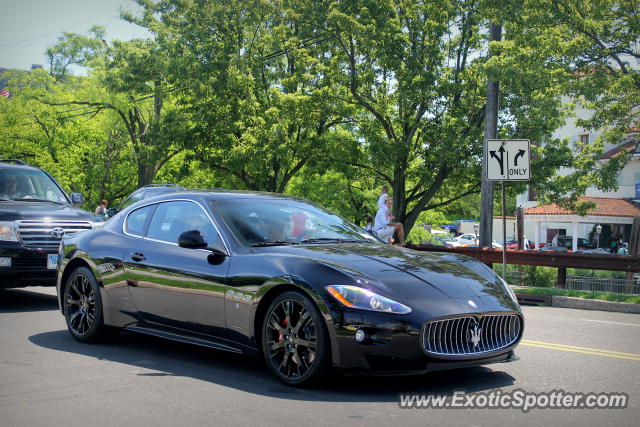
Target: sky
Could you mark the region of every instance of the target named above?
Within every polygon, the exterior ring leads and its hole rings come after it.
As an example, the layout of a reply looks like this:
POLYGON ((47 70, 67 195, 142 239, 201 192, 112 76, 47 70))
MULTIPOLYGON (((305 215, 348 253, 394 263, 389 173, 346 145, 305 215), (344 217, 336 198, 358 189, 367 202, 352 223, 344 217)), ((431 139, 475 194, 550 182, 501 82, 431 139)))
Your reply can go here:
POLYGON ((30 69, 33 64, 40 64, 47 68, 47 62, 45 54, 46 48, 54 44, 64 31, 86 34, 93 25, 105 26, 107 40, 117 39, 124 40, 149 36, 148 32, 137 26, 126 22, 119 18, 120 9, 137 11, 137 6, 132 0, 0 0, 0 16, 2 20, 0 27, 0 68, 30 69))

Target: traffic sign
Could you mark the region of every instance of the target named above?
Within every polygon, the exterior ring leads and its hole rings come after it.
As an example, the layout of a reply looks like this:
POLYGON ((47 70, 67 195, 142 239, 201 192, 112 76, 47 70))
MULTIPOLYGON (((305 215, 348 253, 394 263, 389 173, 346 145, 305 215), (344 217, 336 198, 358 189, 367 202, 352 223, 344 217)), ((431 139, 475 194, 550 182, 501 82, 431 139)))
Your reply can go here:
POLYGON ((529 140, 502 140, 492 139, 487 141, 484 161, 486 162, 487 180, 492 181, 528 181, 530 178, 530 144, 529 140))

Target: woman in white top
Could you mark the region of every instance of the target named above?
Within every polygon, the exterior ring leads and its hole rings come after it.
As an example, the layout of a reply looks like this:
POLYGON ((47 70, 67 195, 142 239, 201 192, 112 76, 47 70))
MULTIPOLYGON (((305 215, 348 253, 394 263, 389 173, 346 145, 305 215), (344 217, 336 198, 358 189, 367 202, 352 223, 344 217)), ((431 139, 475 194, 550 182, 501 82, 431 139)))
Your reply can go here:
POLYGON ((383 208, 385 205, 385 201, 387 200, 388 196, 388 186, 383 186, 381 190, 381 195, 380 195, 377 203, 378 207, 378 209, 383 208))

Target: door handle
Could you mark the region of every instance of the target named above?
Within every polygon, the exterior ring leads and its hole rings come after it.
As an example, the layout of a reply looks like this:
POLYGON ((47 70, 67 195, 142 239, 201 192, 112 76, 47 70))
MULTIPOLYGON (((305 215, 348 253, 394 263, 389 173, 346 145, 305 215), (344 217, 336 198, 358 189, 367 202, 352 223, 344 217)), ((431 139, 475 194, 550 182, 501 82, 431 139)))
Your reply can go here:
POLYGON ((131 255, 131 259, 135 261, 141 261, 146 260, 146 258, 143 253, 137 252, 131 255))

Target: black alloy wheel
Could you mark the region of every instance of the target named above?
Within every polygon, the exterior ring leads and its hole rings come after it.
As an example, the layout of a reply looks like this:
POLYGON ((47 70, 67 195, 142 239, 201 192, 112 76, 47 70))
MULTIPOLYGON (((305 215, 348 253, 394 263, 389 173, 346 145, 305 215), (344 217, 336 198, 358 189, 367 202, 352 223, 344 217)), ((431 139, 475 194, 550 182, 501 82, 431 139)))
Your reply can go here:
POLYGON ((311 299, 301 293, 290 291, 280 295, 272 302, 263 321, 262 346, 264 356, 268 366, 283 383, 295 386, 309 385, 318 380, 324 372, 327 365, 329 349, 329 341, 325 326, 319 311, 311 299))
POLYGON ((106 336, 107 328, 103 325, 102 305, 99 288, 96 280, 92 272, 87 267, 79 267, 72 272, 66 283, 63 300, 63 304, 64 314, 68 328, 73 337, 83 342, 95 342, 106 336))

